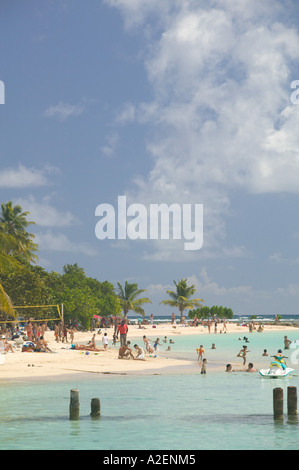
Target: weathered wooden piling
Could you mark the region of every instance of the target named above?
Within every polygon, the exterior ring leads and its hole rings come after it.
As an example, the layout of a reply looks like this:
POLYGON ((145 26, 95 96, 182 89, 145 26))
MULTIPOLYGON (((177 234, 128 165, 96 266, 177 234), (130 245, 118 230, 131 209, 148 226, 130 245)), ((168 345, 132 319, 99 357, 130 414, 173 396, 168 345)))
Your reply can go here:
POLYGON ((91 411, 90 416, 94 418, 100 417, 101 413, 100 403, 100 399, 98 398, 92 398, 91 401, 91 411))
POLYGON ((80 407, 79 400, 79 390, 75 389, 74 389, 70 391, 70 399, 69 414, 70 420, 78 420, 79 418, 79 411, 80 407))
POLYGON ((273 404, 274 420, 276 421, 283 420, 283 389, 281 388, 274 388, 273 391, 273 404))
POLYGON ((287 390, 287 405, 288 415, 289 419, 296 420, 297 418, 297 388, 293 386, 289 386, 287 390))

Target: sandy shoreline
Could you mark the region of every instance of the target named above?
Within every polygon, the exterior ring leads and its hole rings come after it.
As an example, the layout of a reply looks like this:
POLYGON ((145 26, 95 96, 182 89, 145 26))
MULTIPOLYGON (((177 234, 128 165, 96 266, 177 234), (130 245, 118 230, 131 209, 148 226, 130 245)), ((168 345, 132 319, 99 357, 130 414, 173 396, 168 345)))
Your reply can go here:
MULTIPOLYGON (((163 374, 178 371, 188 373, 197 373, 199 369, 195 353, 193 361, 172 358, 172 352, 166 353, 165 348, 154 357, 155 353, 147 356, 145 361, 118 359, 118 347, 109 346, 106 351, 94 352, 87 354, 83 351, 70 350, 71 343, 56 343, 53 331, 47 331, 45 335, 46 340, 53 353, 22 352, 16 348, 14 353, 5 353, 5 363, 0 366, 0 382, 22 379, 43 379, 78 374, 122 374, 126 375, 145 374, 163 374)), ((201 326, 195 327, 184 327, 179 325, 174 329, 170 324, 157 325, 155 329, 149 325, 143 330, 134 325, 129 326, 128 340, 131 340, 131 347, 136 343, 144 348, 142 336, 146 334, 147 338, 159 337, 162 344, 162 340, 165 336, 174 340, 177 335, 203 335, 203 340, 206 335, 216 339, 222 326, 218 330, 218 334, 212 332, 209 334, 207 329, 201 326)), ((92 338, 93 332, 75 332, 74 344, 86 344, 92 338)), ((272 331, 290 332, 295 331, 299 333, 298 328, 289 326, 273 325, 266 325, 263 332, 272 331)), ((248 336, 248 328, 231 323, 227 323, 227 334, 237 333, 248 336)), ((97 348, 102 348, 102 334, 107 331, 110 346, 112 342, 112 327, 96 335, 97 348)))

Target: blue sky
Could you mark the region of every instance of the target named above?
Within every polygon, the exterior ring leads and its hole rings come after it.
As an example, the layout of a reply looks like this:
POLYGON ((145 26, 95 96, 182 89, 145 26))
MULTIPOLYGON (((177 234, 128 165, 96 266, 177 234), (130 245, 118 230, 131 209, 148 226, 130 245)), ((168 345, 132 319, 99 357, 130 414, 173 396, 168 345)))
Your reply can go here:
POLYGON ((299 20, 295 1, 219 0, 87 0, 1 1, 0 7, 0 80, 5 83, 5 104, 0 106, 0 195, 3 202, 12 201, 21 205, 37 224, 33 229, 39 246, 39 264, 46 269, 61 272, 66 263, 77 263, 85 269, 87 275, 114 283, 137 282, 140 288, 145 288, 153 303, 146 311, 158 315, 171 311, 158 303, 167 297, 166 290, 173 288, 173 280, 184 278, 197 287, 197 296, 203 298, 206 305, 226 305, 237 314, 299 314, 299 106, 291 102, 291 82, 299 79, 299 20), (117 208, 117 197, 126 194, 129 203, 204 204, 204 244, 199 251, 185 251, 181 240, 98 240, 95 236, 95 209, 99 204, 108 203, 117 208))

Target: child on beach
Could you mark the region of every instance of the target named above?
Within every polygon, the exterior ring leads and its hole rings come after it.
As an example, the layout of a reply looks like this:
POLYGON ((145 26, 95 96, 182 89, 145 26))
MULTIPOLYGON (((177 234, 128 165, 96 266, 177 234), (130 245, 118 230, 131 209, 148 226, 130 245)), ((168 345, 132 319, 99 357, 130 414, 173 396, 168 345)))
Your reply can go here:
POLYGON ((245 366, 246 362, 246 356, 248 352, 251 352, 247 350, 247 346, 245 344, 242 349, 238 354, 237 357, 242 357, 243 359, 243 366, 245 366))
POLYGON ((152 346, 151 348, 150 342, 144 334, 143 339, 147 353, 152 353, 154 352, 152 346))
POLYGON ((201 370, 201 374, 206 374, 206 367, 207 359, 203 359, 202 364, 201 370))
POLYGON ((199 362, 202 361, 203 353, 205 352, 205 348, 204 350, 203 345, 200 345, 200 348, 197 349, 198 355, 198 360, 199 362))
POLYGON ((108 339, 107 334, 105 331, 103 338, 102 336, 102 341, 104 349, 106 350, 108 346, 108 339))
POLYGON ((145 360, 144 351, 141 347, 136 344, 135 343, 134 347, 137 352, 137 356, 133 359, 140 360, 145 360))

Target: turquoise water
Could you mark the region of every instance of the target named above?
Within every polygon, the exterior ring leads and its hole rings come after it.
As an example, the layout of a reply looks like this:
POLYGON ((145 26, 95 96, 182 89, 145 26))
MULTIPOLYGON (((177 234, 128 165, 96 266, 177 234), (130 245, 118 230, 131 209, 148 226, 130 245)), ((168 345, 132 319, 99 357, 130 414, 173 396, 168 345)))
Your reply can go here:
MULTIPOLYGON (((255 332, 250 335, 247 328, 244 328, 244 332, 235 334, 223 334, 193 335, 185 336, 180 334, 169 336, 167 340, 172 339, 175 343, 170 345, 171 349, 171 353, 167 353, 166 349, 169 343, 165 346, 162 342, 163 338, 160 338, 160 342, 164 345, 159 348, 160 355, 185 359, 196 359, 196 349, 202 344, 205 350, 205 355, 211 367, 215 364, 221 363, 225 364, 229 362, 235 364, 237 368, 242 368, 243 363, 242 359, 236 356, 245 344, 248 348, 247 359, 247 363, 252 362, 255 366, 264 367, 268 367, 271 355, 275 354, 280 349, 284 349, 284 336, 286 335, 290 340, 294 341, 299 340, 299 329, 284 333, 280 331, 267 332, 259 333, 255 332), (262 357, 264 349, 267 349, 269 357, 262 357), (243 340, 244 336, 248 338, 248 344, 243 340), (212 343, 215 343, 216 349, 212 350, 212 343)), ((291 349, 286 352, 285 356, 290 356, 294 349, 291 349)), ((147 335, 149 339, 156 339, 156 337, 147 335)), ((299 344, 296 348, 299 349, 299 344)))
MULTIPOLYGON (((284 423, 274 423, 272 404, 273 388, 281 386, 284 390, 286 414, 286 398, 288 385, 299 387, 299 373, 297 365, 292 365, 296 370, 295 376, 286 379, 268 380, 257 375, 240 372, 229 374, 219 371, 213 371, 213 361, 218 363, 220 356, 225 363, 230 357, 241 364, 241 360, 234 357, 243 344, 238 339, 238 335, 211 335, 200 339, 205 343, 208 360, 208 375, 200 375, 197 366, 188 373, 181 374, 178 370, 166 375, 117 376, 113 375, 88 375, 43 381, 7 383, 0 382, 0 449, 24 450, 28 449, 61 450, 136 450, 141 449, 152 450, 273 449, 293 450, 299 448, 298 439, 299 425, 288 423, 286 415, 284 423), (80 420, 75 422, 69 420, 69 408, 70 392, 71 388, 78 388, 80 397, 80 420), (102 415, 99 420, 89 417, 91 398, 100 398, 102 415), (210 342, 216 342, 217 351, 209 351, 210 342)), ((253 352, 248 354, 248 360, 255 358, 267 366, 270 359, 260 357, 262 350, 266 348, 271 353, 283 347, 283 333, 245 334, 249 339, 248 349, 252 348, 253 352)), ((194 355, 194 348, 198 347, 198 338, 175 336, 171 354, 183 357, 194 355)), ((290 334, 289 339, 298 339, 290 334)))

